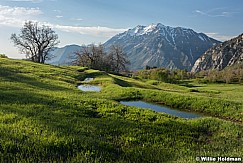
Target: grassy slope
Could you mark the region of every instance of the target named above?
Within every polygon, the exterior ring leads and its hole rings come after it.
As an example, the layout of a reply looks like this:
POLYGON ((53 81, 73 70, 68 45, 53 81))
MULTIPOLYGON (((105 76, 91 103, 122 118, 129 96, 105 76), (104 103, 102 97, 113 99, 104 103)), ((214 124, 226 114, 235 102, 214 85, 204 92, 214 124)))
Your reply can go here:
MULTIPOLYGON (((195 162, 195 156, 232 156, 243 157, 243 132, 242 125, 214 118, 205 118, 186 120, 174 117, 161 113, 121 105, 113 100, 140 98, 152 101, 161 102, 174 106, 178 105, 179 101, 186 102, 185 99, 190 102, 182 105, 190 106, 194 108, 209 102, 203 94, 208 94, 207 90, 202 87, 196 87, 200 92, 190 92, 190 88, 148 81, 148 83, 91 70, 86 70, 76 67, 58 67, 35 64, 30 62, 5 59, 0 59, 0 154, 1 162, 10 161, 71 161, 123 162, 195 162), (86 77, 96 77, 92 83, 102 85, 103 89, 101 93, 90 93, 77 90, 77 84, 86 77), (194 98, 205 98, 204 103, 193 103, 194 98), (173 100, 176 96, 180 100, 173 100)), ((230 111, 229 106, 237 107, 236 113, 232 115, 233 119, 242 118, 239 114, 242 110, 242 101, 228 99, 223 95, 222 103, 228 106, 224 107, 226 116, 230 111)), ((211 93, 214 98, 221 98, 220 94, 222 89, 212 86, 211 93)), ((215 109, 209 107, 205 104, 205 110, 215 109)), ((213 106, 220 105, 216 102, 213 106)))
MULTIPOLYGON (((243 100, 242 102, 243 94, 243 89, 242 85, 231 84, 212 84, 208 85, 198 84, 192 81, 185 81, 185 86, 165 83, 155 81, 147 80, 141 81, 118 76, 110 75, 114 80, 107 85, 103 90, 103 93, 96 96, 100 97, 115 100, 124 100, 133 98, 134 99, 142 99, 148 101, 160 103, 176 108, 187 110, 191 110, 204 113, 204 114, 241 123, 243 123, 243 100)), ((102 83, 98 78, 94 82, 98 83, 102 83)), ((101 80, 104 78, 102 76, 101 80)))

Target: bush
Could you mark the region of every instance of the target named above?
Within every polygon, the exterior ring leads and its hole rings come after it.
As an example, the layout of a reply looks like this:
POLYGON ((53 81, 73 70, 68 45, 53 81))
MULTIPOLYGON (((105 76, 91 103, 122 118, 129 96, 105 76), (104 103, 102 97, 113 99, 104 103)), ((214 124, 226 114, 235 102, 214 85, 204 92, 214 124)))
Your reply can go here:
POLYGON ((243 80, 243 64, 241 63, 231 66, 228 67, 220 71, 218 70, 214 70, 202 71, 196 74, 195 73, 196 78, 199 83, 228 83, 226 84, 235 83, 241 84, 243 83, 242 78, 243 80))
POLYGON ((143 79, 156 80, 169 83, 177 83, 181 80, 188 79, 190 78, 190 73, 189 73, 185 70, 172 70, 161 68, 155 68, 151 69, 141 70, 133 73, 133 78, 139 78, 143 79))
POLYGON ((0 54, 0 58, 9 58, 4 54, 0 54))

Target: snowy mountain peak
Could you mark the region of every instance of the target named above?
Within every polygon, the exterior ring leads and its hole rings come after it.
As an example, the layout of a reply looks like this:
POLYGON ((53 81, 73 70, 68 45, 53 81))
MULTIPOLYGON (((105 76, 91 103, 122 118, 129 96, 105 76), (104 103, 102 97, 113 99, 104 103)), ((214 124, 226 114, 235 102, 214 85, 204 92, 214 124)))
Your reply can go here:
POLYGON ((138 26, 132 29, 130 29, 126 32, 125 33, 131 36, 139 35, 144 32, 143 31, 143 30, 145 27, 146 26, 142 26, 138 25, 138 26))
POLYGON ((160 23, 157 24, 151 24, 147 26, 143 26, 139 25, 136 27, 132 29, 130 29, 127 31, 127 35, 128 34, 131 36, 137 36, 151 33, 152 32, 162 28, 163 28, 167 27, 160 23))
POLYGON ((121 39, 126 36, 130 36, 134 37, 137 36, 148 35, 153 33, 154 34, 159 34, 164 35, 162 36, 168 35, 168 37, 172 37, 178 35, 196 35, 197 33, 191 29, 184 28, 180 27, 174 27, 166 26, 160 23, 156 23, 158 24, 151 24, 147 26, 143 26, 139 25, 134 28, 130 29, 124 33, 118 34, 119 38, 121 39))
POLYGON ((211 38, 210 38, 204 34, 195 32, 194 30, 181 27, 174 27, 166 26, 160 23, 156 24, 151 24, 147 26, 142 26, 140 25, 127 31, 117 35, 107 41, 104 45, 107 48, 114 44, 118 44, 124 48, 125 54, 126 52, 131 63, 131 69, 143 69, 147 65, 151 66, 173 68, 190 69, 194 63, 207 49, 211 47, 215 44, 220 42, 211 38))
POLYGON ((144 33, 148 33, 153 31, 153 30, 157 29, 157 25, 153 24, 150 25, 144 28, 144 33))

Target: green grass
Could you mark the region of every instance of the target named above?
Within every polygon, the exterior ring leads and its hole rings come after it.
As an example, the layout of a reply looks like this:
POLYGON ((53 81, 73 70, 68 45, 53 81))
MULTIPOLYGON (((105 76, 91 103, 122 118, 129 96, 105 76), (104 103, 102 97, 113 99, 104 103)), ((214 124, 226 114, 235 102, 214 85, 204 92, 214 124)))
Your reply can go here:
POLYGON ((243 157, 243 129, 241 124, 212 117, 187 120, 161 113, 156 113, 150 110, 120 105, 117 101, 124 99, 142 99, 162 103, 183 109, 196 110, 210 114, 221 117, 230 116, 230 119, 241 120, 242 104, 240 97, 242 97, 242 88, 237 85, 199 85, 194 82, 190 83, 192 87, 180 86, 152 81, 141 81, 94 70, 77 67, 59 67, 48 65, 43 65, 24 61, 5 59, 0 59, 0 162, 127 162, 195 162, 196 156, 211 156, 243 157), (101 86, 103 90, 99 93, 83 92, 77 89, 77 85, 81 83, 87 76, 96 78, 90 82, 101 86), (190 91, 197 88, 198 92, 190 91), (205 110, 200 110, 201 106, 205 110))
POLYGON ((242 86, 238 85, 229 85, 224 84, 222 85, 218 84, 218 85, 213 84, 209 85, 199 85, 191 81, 189 85, 187 82, 186 86, 172 84, 162 83, 159 82, 155 85, 145 84, 147 83, 151 83, 151 81, 136 81, 141 83, 139 86, 133 82, 134 79, 131 80, 127 78, 124 82, 125 82, 130 86, 124 87, 118 85, 114 82, 104 87, 101 94, 95 94, 94 97, 99 97, 118 101, 123 100, 132 100, 141 99, 145 101, 153 102, 158 103, 182 110, 190 110, 202 113, 206 115, 216 117, 241 123, 242 125, 243 119, 243 102, 241 98, 243 90, 242 86))

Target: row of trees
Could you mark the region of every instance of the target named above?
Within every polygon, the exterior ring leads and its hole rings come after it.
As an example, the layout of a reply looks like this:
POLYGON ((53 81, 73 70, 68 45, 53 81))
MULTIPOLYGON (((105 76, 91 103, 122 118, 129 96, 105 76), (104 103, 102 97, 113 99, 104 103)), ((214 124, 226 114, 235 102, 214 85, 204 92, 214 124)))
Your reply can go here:
POLYGON ((74 62, 75 65, 83 66, 88 68, 101 70, 109 72, 114 72, 119 73, 119 72, 127 70, 127 66, 129 62, 121 46, 115 45, 111 46, 108 52, 105 52, 105 51, 102 45, 95 46, 93 43, 92 45, 84 48, 81 51, 75 52, 77 58, 74 62))
POLYGON ((146 67, 146 70, 141 70, 133 73, 133 77, 137 78, 148 79, 161 81, 169 83, 177 83, 181 80, 183 80, 188 79, 192 77, 192 74, 188 72, 185 70, 173 70, 161 68, 152 68, 148 69, 147 65, 146 67))
POLYGON ((135 72, 132 74, 134 78, 148 79, 161 81, 169 83, 180 83, 180 81, 182 81, 186 79, 195 79, 200 83, 237 83, 242 84, 243 82, 243 62, 242 62, 232 66, 220 71, 218 70, 212 70, 202 71, 195 74, 188 72, 185 70, 172 70, 160 68, 151 68, 147 66, 146 65, 146 70, 142 70, 135 72))
POLYGON ((199 82, 204 83, 238 83, 243 84, 243 63, 241 60, 241 62, 233 66, 228 67, 220 71, 218 70, 214 70, 202 71, 194 75, 199 82))

